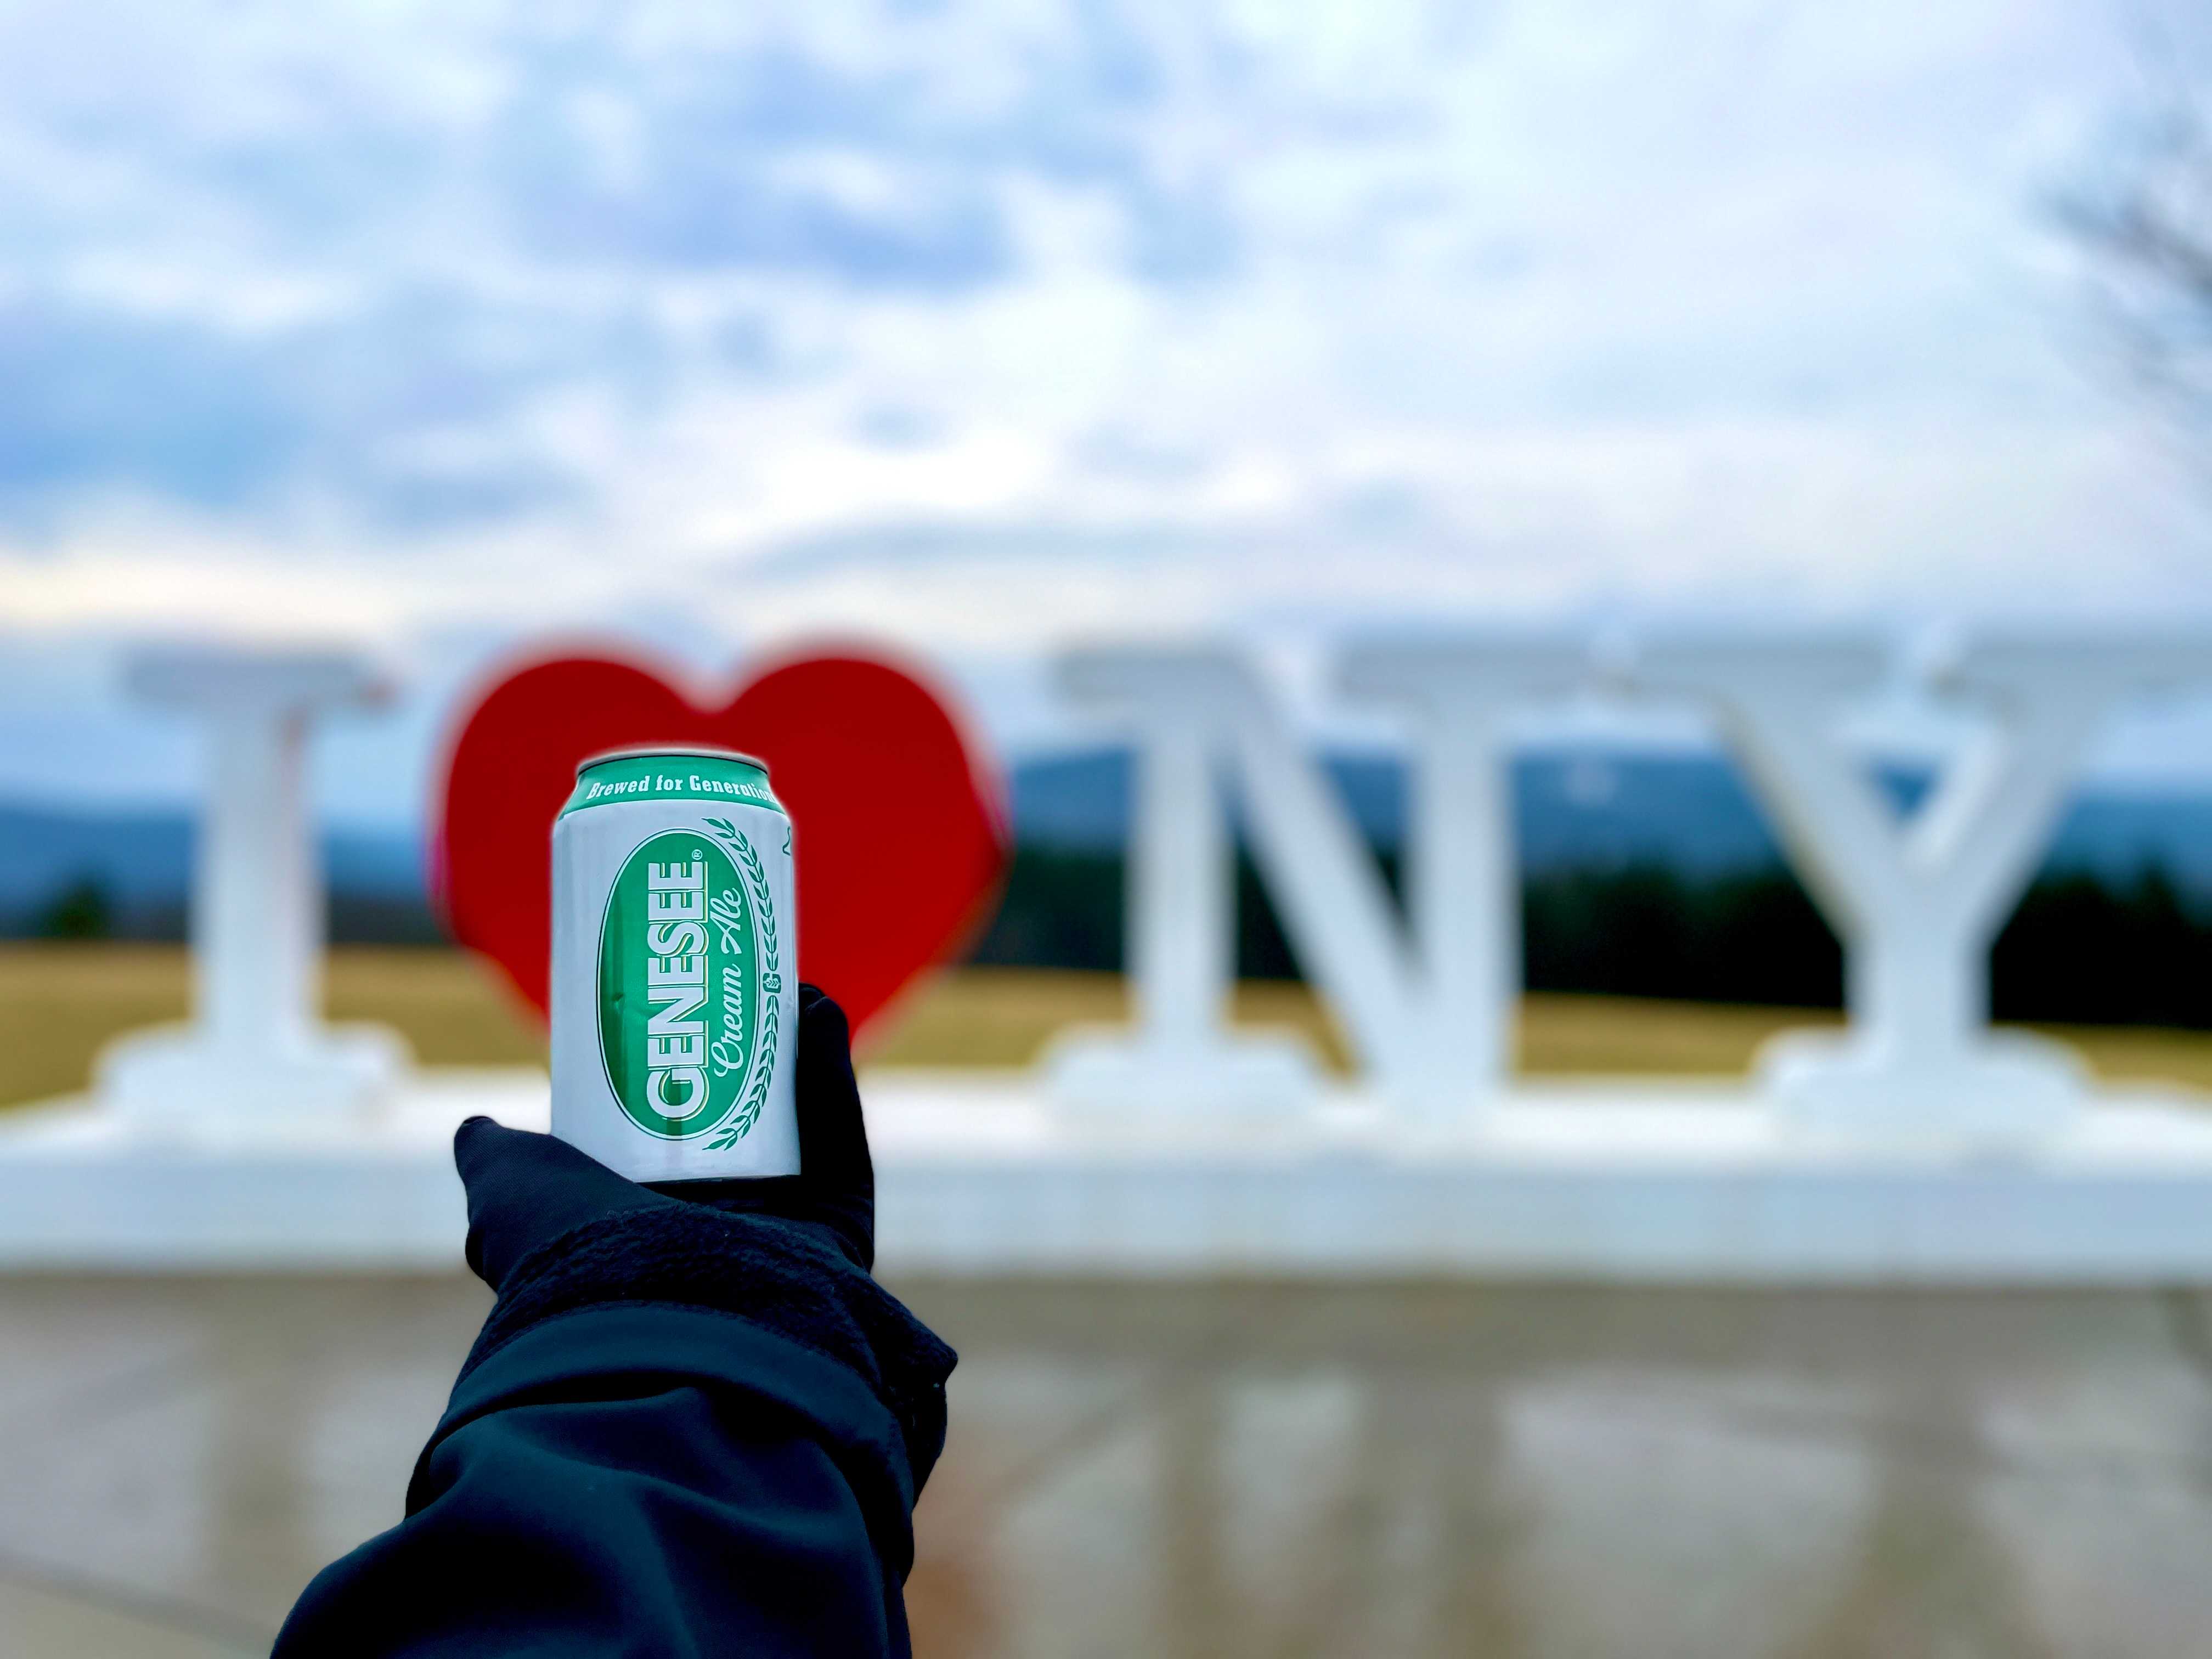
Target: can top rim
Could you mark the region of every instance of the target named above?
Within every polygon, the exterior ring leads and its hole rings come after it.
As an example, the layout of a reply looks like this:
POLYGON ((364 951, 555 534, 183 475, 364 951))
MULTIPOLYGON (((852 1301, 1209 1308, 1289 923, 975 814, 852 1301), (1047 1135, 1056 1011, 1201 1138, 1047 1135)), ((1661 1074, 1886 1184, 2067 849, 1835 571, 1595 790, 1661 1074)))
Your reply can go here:
POLYGON ((587 771, 603 764, 623 759, 659 757, 703 758, 734 762, 750 766, 768 775, 768 763, 755 756, 718 746, 671 744, 628 745, 594 753, 578 763, 575 775, 580 778, 587 771))

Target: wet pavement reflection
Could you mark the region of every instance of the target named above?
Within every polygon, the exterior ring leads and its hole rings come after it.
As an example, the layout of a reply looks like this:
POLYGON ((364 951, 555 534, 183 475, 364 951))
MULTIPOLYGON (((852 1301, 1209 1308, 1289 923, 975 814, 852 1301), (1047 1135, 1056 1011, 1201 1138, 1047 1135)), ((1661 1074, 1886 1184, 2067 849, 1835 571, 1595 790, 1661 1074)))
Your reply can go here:
MULTIPOLYGON (((907 1284, 896 1286, 963 1350, 947 1455, 922 1503, 909 1603, 923 1659, 1354 1656, 2016 1656, 2212 1654, 2212 1304, 2185 1292, 1801 1293, 1474 1287, 907 1284)), ((410 1465, 486 1304, 464 1279, 49 1279, 0 1280, 0 1653, 204 1656, 259 1651, 313 1570, 395 1516, 410 1465)))
POLYGON ((985 1289, 909 1285, 910 1297, 963 1347, 969 1396, 922 1516, 922 1556, 911 1590, 920 1653, 933 1656, 1674 1655, 1877 1656, 2201 1655, 2212 1650, 2212 1389, 2189 1329, 2202 1310, 2172 1295, 1776 1293, 1453 1288, 985 1289), (1056 1367, 1068 1404, 1056 1417, 1034 1404, 1056 1367))

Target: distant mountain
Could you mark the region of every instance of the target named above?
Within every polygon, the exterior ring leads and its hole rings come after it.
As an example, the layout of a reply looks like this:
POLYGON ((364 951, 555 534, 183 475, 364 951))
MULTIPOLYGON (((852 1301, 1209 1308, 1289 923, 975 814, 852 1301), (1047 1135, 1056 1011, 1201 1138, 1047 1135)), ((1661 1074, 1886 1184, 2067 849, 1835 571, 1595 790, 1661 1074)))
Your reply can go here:
POLYGON ((83 811, 17 806, 0 808, 0 915, 9 915, 42 903, 74 883, 96 881, 117 906, 127 908, 176 900, 184 891, 189 878, 192 844, 190 824, 183 816, 154 813, 99 813, 83 811))
MULTIPOLYGON (((75 808, 0 805, 0 934, 34 931, 47 911, 74 889, 91 885, 101 894, 117 931, 131 934, 173 934, 180 929, 197 840, 194 823, 186 814, 173 812, 100 812, 75 808)), ((356 829, 331 831, 320 838, 327 886, 340 908, 380 918, 367 931, 374 937, 416 937, 425 932, 427 901, 422 850, 416 837, 405 832, 356 829)))
MULTIPOLYGON (((1526 754, 1513 764, 1516 824, 1524 866, 1531 874, 1656 865, 1692 877, 1771 870, 1782 859, 1764 817, 1729 764, 1717 757, 1587 751, 1526 754)), ((89 882, 100 889, 121 932, 174 932, 189 884, 195 834, 185 814, 20 805, 0 807, 0 932, 27 932, 69 890, 89 882)), ((2068 812, 2046 861, 2046 873, 2085 873, 2119 885, 2157 867, 2190 894, 2212 898, 2212 798, 2099 793, 2082 796, 2068 812)), ((1099 750, 1031 759, 1014 766, 1011 781, 1013 826, 1022 846, 1047 852, 1111 855, 1121 848, 1128 821, 1133 765, 1126 750, 1099 750)), ((338 933, 379 938, 428 935, 424 852, 417 836, 404 831, 349 828, 326 833, 321 842, 338 933)), ((1407 795, 1404 766, 1395 756, 1339 751, 1322 763, 1352 819, 1373 846, 1395 852, 1404 836, 1407 795)), ((1901 805, 1923 792, 1925 776, 1893 769, 1882 780, 1901 805)))
MULTIPOLYGON (((1516 828, 1522 863, 1532 872, 1656 864, 1688 874, 1709 875, 1771 868, 1783 859, 1768 823, 1731 767, 1717 757, 1589 751, 1526 754, 1513 763, 1516 828)), ((2122 884, 2156 866, 2187 890, 2212 897, 2212 797, 2099 792, 2079 798, 2061 823, 2046 861, 2046 871, 2085 873, 2122 884)), ((1015 769, 1012 787, 1014 823, 1022 843, 1068 852, 1108 853, 1121 847, 1128 819, 1132 770, 1127 752, 1103 750, 1031 761, 1015 769)), ((1324 766, 1352 818, 1372 845, 1395 852, 1403 838, 1406 806, 1404 767, 1394 756, 1340 753, 1324 757, 1324 766)), ((1888 768, 1880 780, 1902 810, 1917 802, 1927 787, 1926 774, 1888 768)))

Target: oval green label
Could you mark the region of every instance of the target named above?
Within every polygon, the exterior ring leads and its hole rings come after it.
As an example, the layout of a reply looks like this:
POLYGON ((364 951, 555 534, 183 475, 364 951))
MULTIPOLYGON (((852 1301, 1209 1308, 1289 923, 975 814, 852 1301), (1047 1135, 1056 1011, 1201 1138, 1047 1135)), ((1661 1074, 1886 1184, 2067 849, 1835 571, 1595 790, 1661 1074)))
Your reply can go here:
POLYGON ((762 1006, 761 906, 737 864, 720 839, 692 830, 656 833, 630 853, 610 889, 599 939, 598 1015, 602 1061, 611 1090, 626 1115, 641 1129, 663 1139, 690 1139, 720 1127, 739 1107, 760 1042, 757 1009, 762 1006))

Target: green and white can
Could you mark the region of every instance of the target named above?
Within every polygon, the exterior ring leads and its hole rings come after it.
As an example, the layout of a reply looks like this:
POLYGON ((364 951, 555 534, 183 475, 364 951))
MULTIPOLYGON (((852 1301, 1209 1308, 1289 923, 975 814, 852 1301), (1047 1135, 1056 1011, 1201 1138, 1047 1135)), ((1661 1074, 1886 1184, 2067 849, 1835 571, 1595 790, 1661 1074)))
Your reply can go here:
POLYGON ((553 1132, 623 1175, 644 1182, 793 1175, 800 1168, 792 1075, 798 1008, 792 824, 758 760, 722 750, 659 749, 617 750, 586 760, 553 830, 550 1007, 553 1132))

